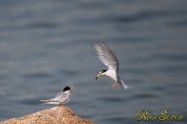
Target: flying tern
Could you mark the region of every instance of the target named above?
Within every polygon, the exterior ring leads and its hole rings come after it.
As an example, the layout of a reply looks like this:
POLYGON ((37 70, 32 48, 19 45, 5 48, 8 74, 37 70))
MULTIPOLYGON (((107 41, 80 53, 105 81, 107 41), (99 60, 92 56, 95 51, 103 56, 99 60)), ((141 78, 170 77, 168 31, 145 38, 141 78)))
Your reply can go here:
POLYGON ((119 67, 119 63, 117 58, 110 48, 104 43, 94 43, 93 45, 96 52, 98 56, 98 57, 103 64, 107 66, 108 69, 106 70, 102 70, 96 75, 96 79, 97 81, 98 77, 103 76, 107 76, 111 78, 111 79, 115 81, 113 85, 112 86, 113 88, 116 87, 117 83, 122 89, 126 89, 130 86, 127 85, 121 80, 119 75, 118 74, 119 67))

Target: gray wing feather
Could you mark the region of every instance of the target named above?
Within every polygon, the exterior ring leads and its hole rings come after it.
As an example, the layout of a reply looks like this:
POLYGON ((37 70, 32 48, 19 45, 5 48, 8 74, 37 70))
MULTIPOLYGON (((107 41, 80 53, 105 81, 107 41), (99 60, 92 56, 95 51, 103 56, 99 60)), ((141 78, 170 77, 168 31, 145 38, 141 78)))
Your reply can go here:
POLYGON ((58 93, 56 97, 53 99, 51 100, 58 101, 62 102, 67 100, 68 99, 68 95, 66 93, 62 92, 58 93))
POLYGON ((44 100, 39 100, 47 103, 54 102, 64 102, 68 100, 68 95, 66 93, 62 92, 58 93, 56 97, 52 99, 44 100))
POLYGON ((104 43, 95 43, 94 46, 94 48, 98 56, 102 63, 108 67, 108 69, 113 70, 114 70, 118 71, 119 67, 119 63, 117 57, 115 55, 108 46, 104 43))

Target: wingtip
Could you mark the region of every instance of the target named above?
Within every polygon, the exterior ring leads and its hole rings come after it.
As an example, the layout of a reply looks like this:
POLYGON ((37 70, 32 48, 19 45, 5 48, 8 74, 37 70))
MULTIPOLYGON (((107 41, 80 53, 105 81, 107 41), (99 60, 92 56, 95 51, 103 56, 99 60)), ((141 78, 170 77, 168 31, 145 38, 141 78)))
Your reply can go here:
POLYGON ((102 41, 98 42, 91 42, 93 46, 105 45, 106 47, 106 43, 102 41))

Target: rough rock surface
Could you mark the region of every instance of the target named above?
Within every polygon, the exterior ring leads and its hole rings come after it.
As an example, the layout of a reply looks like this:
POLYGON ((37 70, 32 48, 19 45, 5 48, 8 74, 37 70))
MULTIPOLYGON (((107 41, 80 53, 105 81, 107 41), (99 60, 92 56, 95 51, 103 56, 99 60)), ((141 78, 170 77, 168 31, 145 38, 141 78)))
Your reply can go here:
POLYGON ((35 113, 23 116, 22 117, 9 119, 2 122, 0 122, 0 124, 95 124, 94 122, 84 119, 76 115, 70 108, 63 106, 57 106, 52 108, 43 110, 35 113))

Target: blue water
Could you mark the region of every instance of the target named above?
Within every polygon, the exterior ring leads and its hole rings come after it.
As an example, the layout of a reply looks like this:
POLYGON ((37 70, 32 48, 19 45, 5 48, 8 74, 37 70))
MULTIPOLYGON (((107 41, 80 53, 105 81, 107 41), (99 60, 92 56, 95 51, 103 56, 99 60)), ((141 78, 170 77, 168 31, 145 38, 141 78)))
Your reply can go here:
MULTIPOLYGON (((140 109, 151 109, 153 114, 159 114, 163 109, 167 109, 170 114, 182 114, 186 117, 181 121, 170 121, 164 122, 169 124, 176 123, 182 124, 186 123, 187 109, 187 37, 187 1, 183 0, 158 0, 154 1, 150 0, 145 0, 141 1, 137 0, 88 0, 67 1, 59 0, 34 0, 30 1, 20 0, 1 0, 0 3, 0 99, 0 121, 14 117, 17 117, 44 109, 52 107, 52 106, 41 104, 40 99, 47 99, 53 97, 67 85, 75 86, 75 90, 71 96, 71 101, 66 105, 75 111, 78 115, 91 120, 99 124, 150 123, 149 121, 141 121, 137 122, 134 117, 140 109), (106 68, 97 58, 90 43, 99 41, 105 41, 111 48, 118 57, 120 64, 120 68, 119 72, 121 77, 131 88, 127 90, 123 91, 117 88, 113 89, 111 88, 113 81, 106 77, 102 77, 96 81, 95 76, 100 70, 106 68)), ((154 121, 151 123, 160 123, 160 121, 154 121)))

